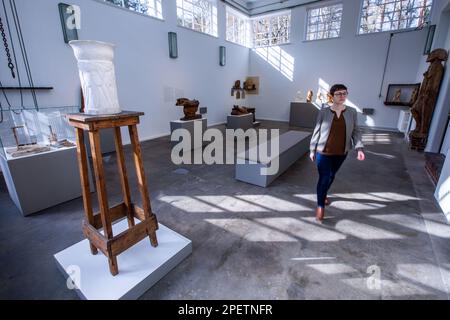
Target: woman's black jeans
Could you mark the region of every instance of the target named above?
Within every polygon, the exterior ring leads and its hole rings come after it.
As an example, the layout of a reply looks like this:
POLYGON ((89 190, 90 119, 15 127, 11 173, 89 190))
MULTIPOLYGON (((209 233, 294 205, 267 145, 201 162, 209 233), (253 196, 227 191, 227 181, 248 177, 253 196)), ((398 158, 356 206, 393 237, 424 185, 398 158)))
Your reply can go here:
POLYGON ((339 169, 346 158, 348 154, 342 155, 324 155, 316 152, 316 163, 318 168, 319 176, 319 180, 317 186, 317 205, 323 208, 325 205, 325 200, 327 193, 333 182, 336 174, 339 169))

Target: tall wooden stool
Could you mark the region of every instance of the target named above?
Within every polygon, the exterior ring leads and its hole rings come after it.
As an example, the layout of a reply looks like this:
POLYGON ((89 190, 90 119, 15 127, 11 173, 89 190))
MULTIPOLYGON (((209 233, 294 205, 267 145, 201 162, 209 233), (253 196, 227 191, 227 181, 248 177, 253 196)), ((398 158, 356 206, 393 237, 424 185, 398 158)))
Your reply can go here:
POLYGON ((157 217, 152 213, 142 159, 136 124, 140 123, 138 118, 145 113, 140 112, 124 111, 122 113, 113 115, 87 115, 82 113, 70 114, 66 116, 70 124, 76 128, 77 150, 85 213, 85 218, 82 225, 84 235, 89 240, 92 254, 97 254, 99 249, 108 259, 110 271, 113 276, 118 274, 117 256, 149 235, 152 247, 158 246, 156 234, 158 227, 157 217), (115 144, 117 155, 117 160, 123 195, 123 202, 113 207, 109 207, 106 189, 102 155, 101 151, 99 129, 114 128, 115 144), (123 126, 128 126, 139 187, 142 199, 143 209, 133 204, 131 200, 120 129, 123 126), (87 154, 84 139, 84 130, 88 131, 94 168, 100 213, 94 216, 93 212, 89 187, 87 154), (112 231, 112 222, 127 216, 129 229, 115 236, 112 231), (141 222, 135 225, 134 221, 135 216, 141 222), (103 234, 97 230, 103 227, 103 234))

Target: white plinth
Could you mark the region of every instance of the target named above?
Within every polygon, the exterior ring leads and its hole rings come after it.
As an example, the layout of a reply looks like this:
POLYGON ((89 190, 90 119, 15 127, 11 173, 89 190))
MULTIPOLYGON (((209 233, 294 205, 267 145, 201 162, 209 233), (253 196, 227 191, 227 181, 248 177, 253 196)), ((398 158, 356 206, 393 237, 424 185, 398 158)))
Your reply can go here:
MULTIPOLYGON (((81 299, 97 300, 137 299, 192 252, 192 242, 188 239, 171 230, 160 223, 157 235, 159 245, 155 248, 151 246, 149 238, 144 239, 118 256, 117 256, 119 274, 113 277, 110 273, 107 258, 100 252, 96 255, 91 254, 89 243, 86 239, 54 255, 58 266, 66 278, 70 276, 73 282, 78 285, 76 291, 81 299)), ((126 219, 113 225, 114 234, 118 234, 128 228, 126 219)))
POLYGON ((450 148, 446 156, 444 164, 442 168, 441 172, 434 195, 442 210, 446 218, 448 223, 450 224, 450 148))

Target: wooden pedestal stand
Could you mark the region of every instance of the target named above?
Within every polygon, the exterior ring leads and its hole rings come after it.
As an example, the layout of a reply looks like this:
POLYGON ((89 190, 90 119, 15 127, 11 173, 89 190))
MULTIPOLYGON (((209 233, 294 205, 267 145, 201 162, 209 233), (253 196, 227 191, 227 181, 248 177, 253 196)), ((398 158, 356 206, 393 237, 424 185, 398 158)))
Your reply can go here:
POLYGON ((68 114, 67 118, 70 124, 76 128, 77 148, 79 166, 85 212, 85 218, 82 225, 83 231, 90 244, 92 254, 97 254, 99 249, 108 259, 110 271, 113 276, 118 274, 117 256, 149 235, 152 247, 158 246, 156 232, 158 225, 156 217, 152 212, 142 160, 140 145, 136 126, 139 122, 139 117, 145 113, 126 111, 119 114, 102 116, 103 115, 68 114), (117 155, 117 160, 123 195, 123 202, 113 207, 109 207, 106 189, 102 156, 100 146, 100 140, 99 129, 113 128, 115 135, 115 143, 117 155), (131 199, 120 131, 121 126, 128 126, 139 187, 142 199, 143 209, 133 204, 131 199), (88 131, 94 168, 100 213, 95 215, 93 213, 89 188, 88 169, 88 164, 83 131, 88 131), (129 229, 115 236, 112 231, 112 222, 127 216, 129 229), (135 225, 134 221, 135 216, 141 222, 135 225), (103 233, 99 232, 99 228, 103 228, 103 233))

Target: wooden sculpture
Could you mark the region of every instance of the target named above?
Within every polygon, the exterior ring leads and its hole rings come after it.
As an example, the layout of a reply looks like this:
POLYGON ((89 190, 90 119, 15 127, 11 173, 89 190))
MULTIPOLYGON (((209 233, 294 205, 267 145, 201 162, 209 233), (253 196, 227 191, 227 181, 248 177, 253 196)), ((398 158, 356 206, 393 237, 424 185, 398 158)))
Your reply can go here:
POLYGON ((242 107, 237 106, 239 105, 234 105, 232 111, 231 110, 231 115, 240 115, 247 114, 250 112, 246 109, 248 108, 242 107))
POLYGON ((442 62, 447 60, 448 54, 446 50, 442 49, 436 49, 431 52, 428 57, 427 62, 431 62, 428 69, 424 74, 424 78, 421 85, 417 99, 411 108, 411 112, 416 122, 416 128, 410 134, 410 147, 419 151, 423 151, 426 145, 430 123, 434 108, 438 97, 440 85, 443 77, 444 69, 442 62))
POLYGON ((196 113, 198 109, 199 105, 199 101, 197 100, 190 100, 186 98, 179 98, 178 100, 177 98, 176 106, 183 106, 183 111, 185 116, 179 120, 186 121, 190 120, 201 119, 202 115, 196 113))
POLYGON ((313 92, 312 90, 308 90, 307 95, 306 102, 311 103, 313 98, 313 92))

